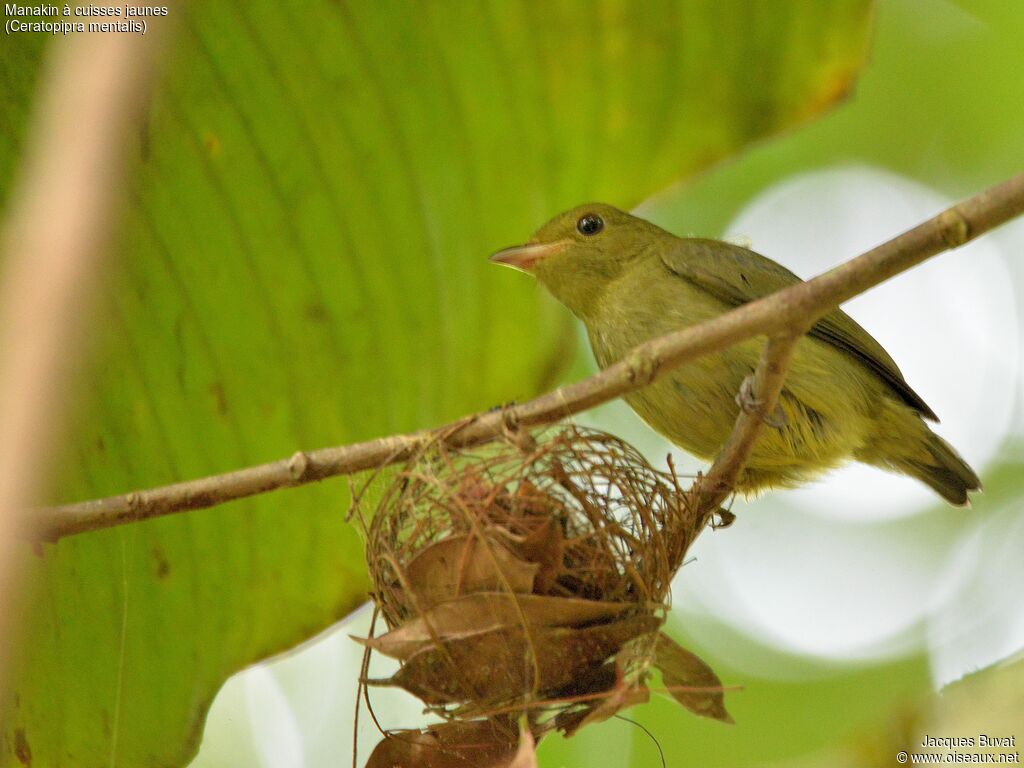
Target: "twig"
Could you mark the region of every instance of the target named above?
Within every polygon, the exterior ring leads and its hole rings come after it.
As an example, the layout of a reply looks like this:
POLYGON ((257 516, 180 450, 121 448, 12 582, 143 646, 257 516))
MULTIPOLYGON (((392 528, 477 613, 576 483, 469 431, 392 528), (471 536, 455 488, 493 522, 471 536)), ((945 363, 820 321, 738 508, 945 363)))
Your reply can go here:
POLYGON ((690 491, 699 519, 705 519, 717 510, 719 506, 732 492, 738 477, 750 456, 753 447, 765 426, 769 424, 784 383, 787 370, 797 343, 807 328, 803 329, 770 337, 765 345, 753 378, 752 391, 757 400, 750 409, 742 408, 732 431, 707 475, 695 481, 690 491))
MULTIPOLYGON (((82 318, 87 313, 91 290, 110 239, 127 140, 143 104, 143 95, 150 80, 155 51, 159 48, 159 34, 147 35, 77 35, 51 44, 40 90, 41 97, 26 131, 26 152, 0 243, 0 353, 0 587, 0 595, 14 595, 14 543, 36 522, 27 512, 38 502, 63 419, 64 387, 75 366, 82 318)), ((0 647, 6 634, 6 622, 17 613, 9 602, 0 616, 0 647)))
MULTIPOLYGON (((508 421, 526 427, 551 423, 643 387, 666 372, 696 358, 754 336, 786 334, 809 325, 833 307, 940 252, 960 245, 1024 212, 1024 173, 958 204, 897 237, 813 279, 749 303, 712 320, 654 339, 635 348, 622 360, 585 379, 503 411, 481 413, 463 420, 457 428, 448 424, 444 444, 453 447, 473 446, 500 438, 508 421)), ((39 524, 49 539, 198 508, 202 508, 280 488, 295 486, 404 460, 429 441, 437 439, 438 430, 423 431, 309 452, 300 452, 287 459, 223 474, 113 497, 39 509, 39 524)))

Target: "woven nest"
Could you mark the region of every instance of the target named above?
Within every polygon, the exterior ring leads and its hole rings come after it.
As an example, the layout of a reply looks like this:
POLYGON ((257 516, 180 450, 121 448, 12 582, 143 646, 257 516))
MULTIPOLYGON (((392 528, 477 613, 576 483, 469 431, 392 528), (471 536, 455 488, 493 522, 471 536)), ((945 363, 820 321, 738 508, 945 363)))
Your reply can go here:
POLYGON ((692 514, 673 474, 656 471, 633 447, 609 433, 569 426, 526 441, 497 443, 477 450, 455 452, 437 446, 410 461, 388 487, 366 529, 368 562, 376 603, 390 631, 363 643, 403 663, 394 677, 366 683, 403 687, 448 722, 427 731, 391 734, 367 765, 432 765, 415 750, 448 751, 458 759, 462 740, 512 754, 521 736, 517 718, 526 714, 531 739, 555 728, 567 734, 648 697, 645 684, 651 665, 662 668, 664 680, 713 690, 672 692, 685 706, 700 714, 726 719, 718 680, 707 666, 659 632, 669 601, 671 580, 704 522, 692 514))

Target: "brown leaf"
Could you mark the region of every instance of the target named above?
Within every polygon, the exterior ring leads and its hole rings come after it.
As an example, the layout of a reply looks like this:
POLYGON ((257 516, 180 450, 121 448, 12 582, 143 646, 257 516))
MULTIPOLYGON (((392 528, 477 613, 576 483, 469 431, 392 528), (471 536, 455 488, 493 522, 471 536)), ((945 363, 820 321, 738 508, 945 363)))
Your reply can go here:
POLYGON ((565 538, 561 520, 551 515, 544 523, 523 539, 518 548, 520 555, 528 561, 538 563, 539 567, 534 584, 535 591, 541 595, 550 592, 554 586, 557 578, 563 567, 564 545, 565 538))
MULTIPOLYGON (((611 683, 585 692, 590 693, 602 692, 606 695, 585 704, 582 708, 560 713, 555 719, 555 727, 560 730, 568 737, 586 725, 603 721, 613 716, 621 710, 640 703, 646 703, 649 699, 649 691, 645 685, 637 679, 629 679, 626 675, 627 666, 635 655, 635 651, 628 645, 616 655, 614 664, 606 664, 601 670, 605 679, 611 678, 611 683)), ((595 677, 595 682, 600 678, 595 677)))
POLYGON ((497 722, 489 720, 444 723, 421 731, 406 731, 388 735, 377 746, 366 764, 366 768, 511 768, 521 749, 522 737, 517 735, 514 724, 505 719, 497 722), (517 740, 521 746, 517 750, 517 740))
POLYGON ((556 720, 556 727, 560 729, 566 737, 571 736, 582 727, 609 719, 620 711, 636 704, 646 703, 649 699, 649 690, 645 685, 634 683, 614 688, 608 692, 608 698, 601 699, 596 703, 587 705, 584 709, 571 712, 564 718, 560 715, 556 720))
POLYGON ((527 632, 519 625, 481 632, 445 641, 442 647, 427 647, 412 656, 392 678, 382 684, 399 686, 431 704, 476 700, 497 701, 512 699, 532 690, 535 671, 534 652, 539 673, 539 684, 535 687, 542 692, 562 688, 618 651, 621 646, 634 637, 651 632, 661 624, 660 619, 647 615, 640 615, 605 624, 583 628, 538 627, 527 632))
POLYGON ((493 484, 484 481, 480 476, 479 471, 474 468, 465 468, 462 473, 456 493, 457 498, 472 510, 494 495, 495 489, 493 484))
POLYGON ((564 512, 564 505, 558 497, 542 490, 529 479, 525 477, 519 484, 515 491, 513 505, 518 512, 520 516, 527 518, 534 517, 543 517, 550 518, 554 516, 553 512, 564 512))
POLYGON ((637 607, 634 603, 596 601, 536 595, 513 595, 506 592, 480 592, 438 604, 421 616, 410 620, 383 636, 367 639, 353 638, 386 655, 405 661, 418 652, 434 643, 430 627, 439 640, 445 641, 495 629, 522 626, 524 616, 528 626, 553 627, 574 626, 609 620, 637 607))
POLYGON ((507 547, 491 539, 482 543, 474 534, 455 536, 436 542, 420 551, 407 565, 405 576, 414 593, 420 610, 426 610, 439 603, 466 594, 484 591, 507 591, 506 583, 515 593, 528 593, 533 591, 534 578, 540 567, 537 563, 528 563, 515 556, 507 547))
POLYGON ((661 671, 664 683, 673 697, 686 708, 697 715, 716 719, 728 723, 734 722, 725 709, 721 681, 708 665, 694 654, 683 648, 663 633, 659 633, 655 650, 655 664, 661 671))

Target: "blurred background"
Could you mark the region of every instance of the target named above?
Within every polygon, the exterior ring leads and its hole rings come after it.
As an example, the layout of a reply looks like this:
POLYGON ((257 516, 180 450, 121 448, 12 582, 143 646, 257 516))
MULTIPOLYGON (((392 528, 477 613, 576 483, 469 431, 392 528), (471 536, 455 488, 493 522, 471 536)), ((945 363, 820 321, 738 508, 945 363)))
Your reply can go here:
MULTIPOLYGON (((987 492, 967 511, 946 508, 919 484, 860 465, 847 467, 805 488, 734 503, 738 519, 729 529, 704 534, 675 582, 671 628, 713 665, 726 684, 744 686, 726 699, 738 725, 731 727, 683 716, 667 697, 628 712, 658 739, 670 766, 685 764, 699 754, 702 766, 773 765, 814 755, 837 743, 859 744, 896 732, 902 715, 927 693, 1024 649, 1024 560, 1024 380, 1021 367, 1024 225, 1016 222, 954 253, 946 254, 851 301, 845 308, 885 345, 942 419, 939 429, 982 473, 987 492)), ((820 121, 760 146, 690 182, 665 189, 639 205, 635 212, 678 234, 721 236, 750 246, 808 278, 902 231, 992 180, 1016 172, 1024 158, 1022 85, 1011 73, 1023 64, 1024 9, 1014 2, 948 2, 944 0, 893 0, 879 4, 870 58, 851 100, 820 121)), ((360 650, 345 635, 367 633, 370 612, 364 610, 289 658, 258 666, 232 678, 215 700, 196 767, 227 766, 241 749, 255 765, 323 766, 349 753, 360 650)), ((658 765, 658 753, 649 736, 630 723, 613 720, 567 740, 542 743, 543 765, 658 765)), ((636 444, 659 467, 672 449, 620 402, 586 413, 578 422, 610 430, 636 444)), ((373 692, 376 712, 386 727, 410 723, 420 708, 402 693, 373 692)), ((584 336, 568 381, 595 369, 584 336)), ((672 452, 680 471, 696 471, 701 466, 685 454, 672 452)), ((363 712, 362 751, 376 740, 363 712)))
MULTIPOLYGON (((291 452, 425 427, 585 376, 595 368, 580 328, 527 278, 485 264, 490 251, 521 240, 558 210, 594 198, 629 208, 675 233, 732 238, 810 278, 1024 168, 1024 9, 1017 0, 892 0, 661 2, 420 4, 292 2, 174 6, 164 76, 130 145, 124 219, 101 294, 89 356, 51 492, 53 500, 91 498, 270 460, 291 452)), ((659 765, 743 766, 888 765, 938 690, 978 670, 1011 661, 1024 649, 1024 371, 1024 223, 1016 222, 868 292, 844 307, 893 354, 908 380, 943 420, 938 429, 980 473, 986 488, 970 510, 947 509, 914 482, 860 466, 844 468, 805 488, 735 502, 733 526, 703 534, 675 582, 669 630, 737 690, 726 695, 736 726, 696 719, 662 695, 616 719, 540 745, 541 766, 659 765)), ((0 697, 0 767, 20 766, 28 743, 37 764, 308 768, 350 764, 361 648, 348 638, 369 628, 360 540, 344 521, 348 487, 339 480, 194 513, 72 538, 27 557, 27 599, 11 682, 0 697)), ((6 38, 0 56, 0 205, 8 205, 46 46, 61 41, 26 35, 6 38)), ((577 419, 630 440, 659 468, 672 449, 618 402, 577 419)), ((375 710, 385 728, 422 724, 419 702, 397 692, 372 692, 375 710)), ((993 695, 975 707, 979 724, 1024 723, 1024 714, 993 695)), ((361 760, 379 737, 364 710, 358 727, 361 760)), ((692 474, 701 465, 674 451, 676 468, 692 474)))

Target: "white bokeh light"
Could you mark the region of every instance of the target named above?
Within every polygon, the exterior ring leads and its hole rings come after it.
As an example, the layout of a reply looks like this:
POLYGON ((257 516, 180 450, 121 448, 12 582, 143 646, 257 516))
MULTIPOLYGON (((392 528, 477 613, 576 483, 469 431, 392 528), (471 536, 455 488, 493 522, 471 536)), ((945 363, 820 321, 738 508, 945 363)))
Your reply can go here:
MULTIPOLYGON (((327 632, 286 655, 246 669, 231 678, 214 699, 199 753, 189 768, 224 768, 237 765, 292 766, 351 765, 353 742, 353 719, 357 697, 357 684, 364 648, 348 636, 368 636, 372 613, 366 605, 327 632)), ((375 688, 370 692, 375 714, 384 728, 414 728, 427 723, 421 702, 398 688, 375 688)), ((359 723, 358 754, 361 765, 366 760, 381 736, 363 705, 359 723)), ((374 653, 369 673, 370 678, 386 678, 397 669, 397 662, 374 653)))
MULTIPOLYGON (((1020 345, 1013 281, 996 239, 982 238, 951 254, 938 257, 843 305, 847 311, 888 349, 910 383, 943 420, 935 429, 951 442, 980 473, 999 448, 1012 422, 1020 376, 1020 345)), ((766 191, 741 212, 729 229, 729 238, 750 240, 754 249, 808 279, 936 214, 952 202, 922 185, 886 171, 862 167, 847 167, 798 175, 766 191)), ((938 503, 935 495, 920 483, 859 464, 850 464, 788 495, 792 503, 814 513, 851 519, 885 518, 918 512, 938 503)))
POLYGON ((302 768, 306 764, 302 736, 294 714, 278 683, 265 665, 258 665, 250 670, 244 679, 247 707, 255 747, 261 768, 302 768))
MULTIPOLYGON (((674 604, 686 614, 704 614, 762 643, 791 653, 839 661, 867 661, 901 656, 921 646, 920 626, 932 606, 933 585, 947 558, 949 544, 922 535, 916 526, 882 522, 867 524, 825 519, 791 507, 763 500, 734 507, 739 517, 730 529, 720 532, 704 532, 691 552, 696 561, 682 570, 673 587, 674 604)), ((748 668, 742 656, 726 660, 739 668, 748 668)), ((746 669, 763 676, 773 675, 774 669, 746 669)))
POLYGON ((988 518, 957 546, 946 567, 948 591, 928 623, 927 638, 932 676, 938 687, 948 684, 975 670, 984 668, 1024 649, 1024 607, 1021 603, 1020 585, 1024 583, 1024 518, 1019 502, 988 518))

